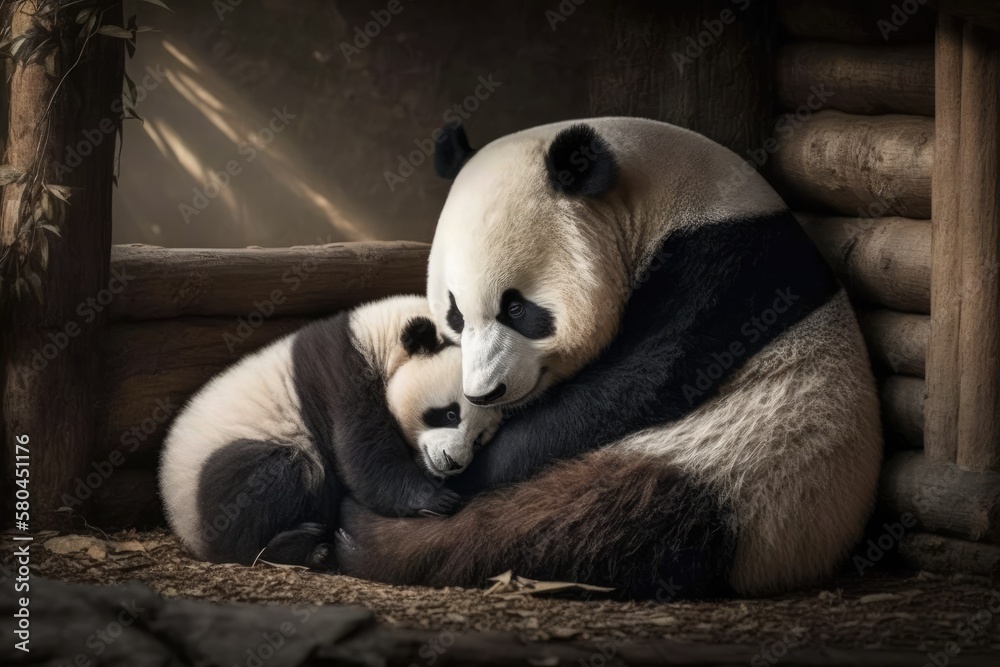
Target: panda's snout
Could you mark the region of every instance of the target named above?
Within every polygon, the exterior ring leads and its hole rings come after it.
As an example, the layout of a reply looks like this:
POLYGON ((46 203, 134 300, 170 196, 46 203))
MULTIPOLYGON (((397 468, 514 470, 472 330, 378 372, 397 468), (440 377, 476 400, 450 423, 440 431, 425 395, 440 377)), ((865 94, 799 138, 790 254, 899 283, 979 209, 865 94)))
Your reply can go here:
POLYGON ((505 395, 507 388, 505 383, 500 383, 491 391, 486 394, 479 396, 472 396, 466 395, 466 399, 471 403, 478 406, 486 406, 496 401, 505 395))
POLYGON ((446 465, 446 471, 451 472, 457 471, 462 469, 465 467, 463 464, 459 463, 452 458, 447 452, 442 452, 446 465))

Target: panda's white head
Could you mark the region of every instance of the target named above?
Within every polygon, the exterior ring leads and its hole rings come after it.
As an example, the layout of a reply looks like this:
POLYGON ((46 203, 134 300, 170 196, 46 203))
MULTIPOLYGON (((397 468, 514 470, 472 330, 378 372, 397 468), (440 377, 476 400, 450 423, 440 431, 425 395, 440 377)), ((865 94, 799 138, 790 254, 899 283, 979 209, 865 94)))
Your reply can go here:
MULTIPOLYGON (((414 355, 398 369, 389 381, 387 388, 387 402, 406 440, 417 452, 425 468, 435 476, 449 476, 461 472, 471 461, 475 451, 491 439, 499 424, 500 410, 472 405, 463 397, 461 368, 462 358, 458 347, 450 345, 435 353, 414 355)), ((434 327, 428 319, 427 326, 434 327)))
POLYGON ((406 295, 390 297, 368 303, 353 310, 350 319, 353 342, 365 358, 373 379, 384 382, 387 405, 405 439, 429 472, 437 476, 455 475, 468 465, 476 448, 487 442, 495 432, 501 416, 499 410, 473 405, 464 399, 462 390, 461 351, 448 339, 443 337, 432 319, 427 299, 421 296, 406 295))
POLYGON ((531 400, 554 383, 575 373, 614 337, 627 294, 628 270, 616 245, 628 242, 618 231, 622 206, 614 191, 619 179, 619 167, 608 143, 588 125, 577 124, 559 131, 537 128, 498 139, 479 151, 471 151, 461 127, 448 128, 439 143, 435 159, 439 175, 456 178, 439 220, 429 260, 428 295, 433 315, 444 335, 461 345, 463 393, 478 405, 515 406, 531 400))

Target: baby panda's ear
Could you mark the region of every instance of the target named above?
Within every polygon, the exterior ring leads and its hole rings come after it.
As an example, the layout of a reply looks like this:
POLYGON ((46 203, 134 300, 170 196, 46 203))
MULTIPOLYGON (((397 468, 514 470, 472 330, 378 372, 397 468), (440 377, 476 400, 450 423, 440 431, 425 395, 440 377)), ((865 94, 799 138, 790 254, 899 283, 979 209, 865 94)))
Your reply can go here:
POLYGON ((431 354, 436 352, 441 345, 438 339, 436 327, 432 321, 425 317, 416 317, 407 322, 402 331, 400 339, 401 343, 408 354, 412 356, 418 354, 431 354))
POLYGON ((618 183, 619 169, 615 157, 606 141, 591 126, 584 124, 576 124, 565 129, 557 134, 547 152, 545 160, 551 184, 556 191, 572 196, 597 197, 611 190, 618 183))
POLYGON ((439 177, 445 178, 450 180, 455 178, 463 166, 474 154, 477 150, 470 147, 464 128, 460 123, 451 123, 440 129, 441 135, 437 138, 434 159, 435 170, 439 177))

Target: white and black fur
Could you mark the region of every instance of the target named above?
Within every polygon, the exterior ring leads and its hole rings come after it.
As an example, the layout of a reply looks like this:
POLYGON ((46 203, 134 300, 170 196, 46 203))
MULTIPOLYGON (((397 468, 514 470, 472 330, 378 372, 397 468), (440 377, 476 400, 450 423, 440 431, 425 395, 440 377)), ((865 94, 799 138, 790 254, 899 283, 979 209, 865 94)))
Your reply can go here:
POLYGON ((634 118, 604 118, 541 126, 498 139, 473 155, 460 128, 449 128, 437 162, 443 174, 458 172, 439 222, 430 257, 428 295, 436 322, 462 348, 464 392, 475 403, 500 405, 512 413, 491 445, 454 483, 456 489, 479 496, 453 517, 419 522, 375 519, 347 504, 337 545, 345 573, 399 583, 473 585, 510 568, 519 574, 615 586, 624 596, 657 598, 727 592, 763 594, 814 583, 831 572, 860 536, 873 501, 882 447, 876 390, 864 344, 845 292, 778 195, 756 174, 745 178, 739 156, 696 133, 660 122, 634 118))
POLYGON ((435 480, 461 471, 471 461, 474 447, 493 435, 500 412, 473 406, 462 399, 460 350, 438 335, 425 298, 413 296, 384 299, 311 324, 249 356, 215 378, 192 398, 170 429, 161 458, 160 487, 170 525, 183 542, 199 556, 212 561, 252 563, 256 558, 330 568, 328 543, 336 526, 339 503, 347 492, 368 509, 388 516, 407 516, 423 511, 445 515, 456 507, 457 496, 435 480))

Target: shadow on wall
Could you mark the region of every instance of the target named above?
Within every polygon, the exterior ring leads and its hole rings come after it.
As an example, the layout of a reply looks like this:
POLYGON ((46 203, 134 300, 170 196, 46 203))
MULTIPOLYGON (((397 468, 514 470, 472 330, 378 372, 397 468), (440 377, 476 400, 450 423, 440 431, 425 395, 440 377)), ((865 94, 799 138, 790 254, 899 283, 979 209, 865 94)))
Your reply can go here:
MULTIPOLYGON (((174 247, 276 246, 373 239, 430 240, 449 185, 435 176, 429 155, 433 149, 432 133, 446 121, 462 119, 475 145, 531 125, 591 115, 627 114, 659 118, 714 134, 711 128, 699 127, 710 114, 676 86, 697 86, 702 75, 729 51, 723 46, 680 68, 670 54, 684 47, 701 17, 717 15, 731 0, 696 1, 682 18, 636 0, 516 1, 507 3, 423 2, 396 0, 375 3, 316 0, 245 2, 238 0, 167 0, 175 14, 141 1, 125 9, 158 31, 142 33, 128 70, 137 87, 139 121, 126 121, 118 189, 115 194, 113 240, 117 243, 142 242, 174 247)), ((712 137, 735 147, 754 144, 737 119, 726 119, 736 134, 712 137)), ((721 70, 739 78, 739 67, 721 70)))

